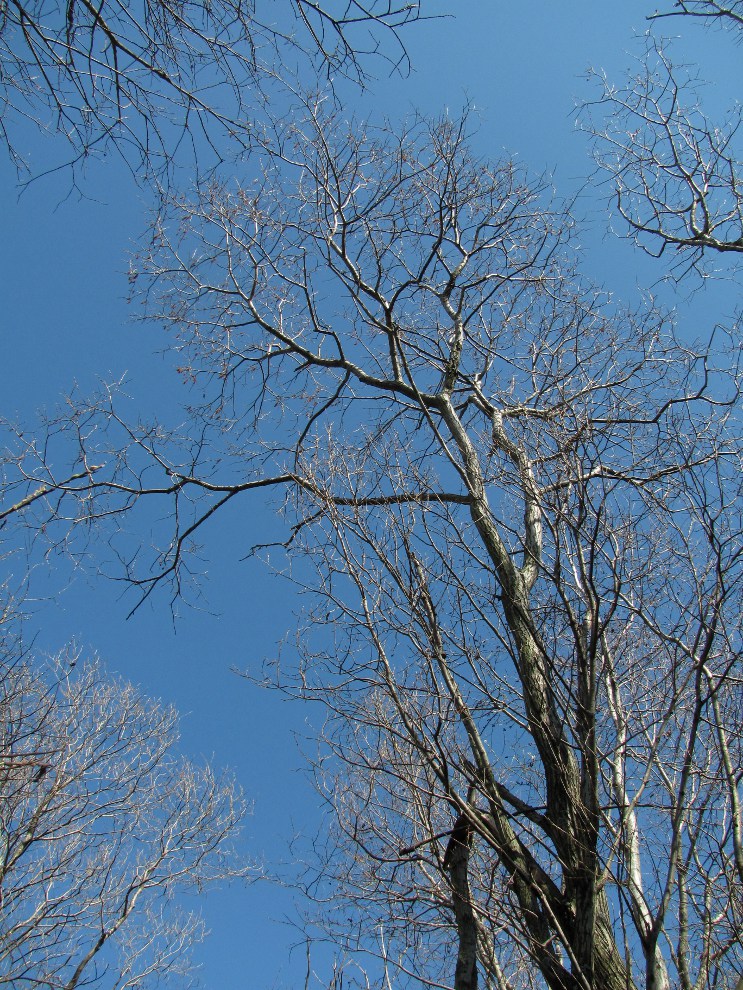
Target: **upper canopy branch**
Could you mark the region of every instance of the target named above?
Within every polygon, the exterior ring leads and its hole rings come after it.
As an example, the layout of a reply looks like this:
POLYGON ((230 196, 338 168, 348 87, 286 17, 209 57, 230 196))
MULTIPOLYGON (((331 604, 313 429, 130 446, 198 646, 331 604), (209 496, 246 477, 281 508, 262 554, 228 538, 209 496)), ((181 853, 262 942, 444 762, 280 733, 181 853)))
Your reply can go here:
POLYGON ((732 22, 736 26, 743 28, 743 5, 738 0, 728 3, 722 3, 717 0, 675 0, 673 10, 659 10, 648 16, 648 20, 657 20, 663 18, 685 16, 707 19, 713 22, 719 20, 732 22))
MULTIPOLYGON (((594 157, 612 185, 615 205, 637 244, 657 258, 670 249, 683 252, 670 263, 679 276, 691 268, 706 271, 711 255, 727 255, 734 264, 743 250, 743 193, 740 143, 741 107, 732 105, 721 119, 713 120, 704 108, 701 87, 686 67, 673 64, 668 45, 648 36, 644 53, 638 58, 639 69, 623 88, 613 85, 602 73, 594 73, 602 90, 597 99, 585 107, 582 124, 593 137, 594 157)), ((683 15, 723 18, 740 28, 743 16, 737 4, 725 8, 715 3, 677 3, 674 11, 657 13, 656 17, 683 15)))

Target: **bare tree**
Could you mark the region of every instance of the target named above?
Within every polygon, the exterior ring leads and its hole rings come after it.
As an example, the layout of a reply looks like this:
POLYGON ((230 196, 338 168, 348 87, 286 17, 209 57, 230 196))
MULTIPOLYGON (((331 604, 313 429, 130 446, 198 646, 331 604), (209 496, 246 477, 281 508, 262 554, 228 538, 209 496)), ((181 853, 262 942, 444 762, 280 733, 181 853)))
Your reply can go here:
MULTIPOLYGON (((602 93, 584 116, 584 124, 594 136, 595 159, 611 181, 616 209, 637 244, 653 255, 661 256, 669 249, 682 253, 671 258, 671 269, 678 277, 692 269, 709 270, 711 256, 725 254, 735 262, 743 252, 743 157, 741 151, 741 105, 733 105, 722 119, 715 120, 704 107, 703 89, 693 70, 673 63, 670 43, 649 34, 638 70, 624 87, 617 87, 602 72, 597 74, 602 93)), ((739 3, 721 4, 711 0, 678 3, 649 17, 652 23, 665 24, 667 19, 689 18, 720 30, 720 43, 740 41, 743 24, 743 8, 739 3)))
POLYGON ((72 990, 76 987, 134 988, 166 985, 191 986, 194 975, 188 952, 205 934, 200 916, 178 912, 177 896, 223 880, 248 876, 233 847, 245 807, 234 781, 176 756, 177 719, 173 710, 147 700, 133 687, 105 676, 97 662, 78 662, 77 653, 68 653, 44 670, 28 660, 3 665, 0 683, 0 985, 16 988, 46 987, 72 990))
POLYGON ((658 10, 650 16, 650 20, 656 20, 686 16, 698 18, 713 24, 720 23, 725 26, 731 23, 738 26, 743 25, 743 4, 738 0, 733 0, 729 3, 720 3, 715 0, 675 0, 672 9, 666 11, 658 10))
POLYGON ((154 226, 151 246, 131 272, 151 314, 171 328, 181 376, 197 386, 184 435, 164 425, 128 424, 113 392, 48 422, 44 442, 19 435, 8 461, 8 504, 41 494, 8 518, 72 553, 86 548, 93 523, 115 525, 110 544, 141 599, 168 581, 175 595, 187 594, 200 541, 223 507, 258 489, 282 493, 290 532, 285 548, 317 600, 300 637, 297 671, 277 670, 280 688, 323 705, 328 715, 316 770, 332 818, 309 889, 322 906, 315 932, 393 985, 547 987, 553 990, 734 988, 743 969, 743 881, 740 465, 740 367, 728 340, 679 341, 671 317, 650 306, 624 309, 577 277, 570 214, 511 162, 482 161, 469 151, 467 120, 414 121, 404 133, 349 122, 320 101, 307 101, 282 128, 265 134, 255 183, 213 184, 191 200, 177 199, 154 226), (152 540, 151 502, 171 502, 170 529, 142 570, 152 540), (57 477, 52 469, 55 445, 78 461, 57 477), (131 541, 137 511, 144 524, 142 546, 131 541))
POLYGON ((291 3, 220 0, 214 3, 149 0, 137 6, 115 0, 98 4, 83 0, 60 2, 6 0, 0 6, 0 136, 20 170, 26 170, 22 126, 29 121, 64 136, 74 165, 93 155, 116 150, 138 174, 148 171, 161 179, 168 176, 175 154, 189 148, 195 161, 205 165, 237 154, 250 144, 252 130, 267 94, 262 90, 277 73, 286 76, 297 57, 303 55, 329 75, 340 72, 363 83, 372 56, 386 60, 391 68, 406 69, 407 55, 399 30, 419 17, 419 4, 362 0, 297 0, 291 3))

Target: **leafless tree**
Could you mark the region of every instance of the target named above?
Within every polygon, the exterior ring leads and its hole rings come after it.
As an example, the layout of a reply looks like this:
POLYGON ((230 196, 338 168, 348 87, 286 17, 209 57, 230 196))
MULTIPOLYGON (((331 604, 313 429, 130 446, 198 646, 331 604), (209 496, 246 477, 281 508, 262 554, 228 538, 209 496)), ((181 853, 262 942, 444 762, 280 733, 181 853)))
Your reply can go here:
MULTIPOLYGON (((583 123, 594 135, 595 158, 612 183, 616 209, 637 244, 657 257, 674 250, 670 266, 677 277, 693 269, 708 272, 713 256, 725 255, 735 264, 743 253, 743 156, 741 150, 741 106, 735 103, 724 116, 719 112, 712 118, 704 105, 704 90, 692 69, 672 62, 672 45, 650 32, 636 72, 624 87, 615 86, 604 74, 597 73, 601 91, 595 103, 584 110, 583 123)), ((723 4, 710 0, 675 3, 649 17, 654 27, 686 17, 720 30, 720 43, 740 41, 743 24, 743 6, 739 3, 723 4)))
POLYGON ((47 987, 62 990, 91 986, 120 990, 165 985, 191 986, 194 976, 188 949, 205 935, 200 916, 177 911, 177 896, 219 881, 248 876, 233 847, 245 804, 233 781, 176 756, 177 719, 173 710, 147 700, 133 687, 105 676, 97 662, 83 662, 71 651, 46 668, 28 659, 4 664, 0 681, 0 985, 15 988, 47 987))
POLYGON ((115 149, 137 173, 166 177, 176 154, 190 148, 194 161, 213 162, 236 155, 250 143, 252 129, 266 95, 263 89, 276 74, 291 74, 291 67, 302 55, 329 77, 342 73, 363 83, 373 55, 386 60, 390 68, 406 69, 407 55, 399 30, 419 17, 419 1, 399 3, 388 0, 295 0, 291 2, 223 0, 217 2, 150 0, 134 5, 116 0, 94 4, 88 0, 31 0, 4 0, 0 6, 0 137, 21 171, 26 169, 22 124, 29 122, 62 135, 67 140, 72 164, 115 149))
POLYGON ((316 600, 298 639, 299 666, 275 672, 281 689, 321 704, 328 714, 315 771, 331 815, 318 871, 306 884, 322 907, 314 933, 367 964, 367 978, 395 985, 600 990, 734 988, 743 968, 742 687, 741 683, 740 354, 727 340, 681 341, 670 317, 647 304, 625 309, 579 278, 569 213, 513 163, 481 160, 469 150, 468 119, 416 120, 403 132, 351 122, 319 100, 307 100, 280 129, 264 133, 254 181, 222 183, 172 202, 131 274, 149 312, 172 330, 180 375, 194 387, 187 428, 128 423, 113 392, 49 420, 44 442, 20 434, 7 458, 10 519, 70 553, 86 550, 93 525, 114 525, 110 546, 141 599, 169 580, 175 595, 187 594, 200 542, 223 509, 259 489, 281 493, 290 531, 284 548, 316 600), (146 507, 163 502, 171 528, 149 560, 155 514, 146 507), (75 463, 54 475, 55 444, 75 463), (140 512, 142 545, 131 538, 140 512))
POLYGON ((726 26, 731 23, 738 26, 743 25, 743 4, 738 0, 733 0, 729 3, 720 3, 715 0, 675 0, 671 10, 658 10, 650 16, 650 20, 656 20, 686 16, 698 18, 713 24, 721 23, 726 26))

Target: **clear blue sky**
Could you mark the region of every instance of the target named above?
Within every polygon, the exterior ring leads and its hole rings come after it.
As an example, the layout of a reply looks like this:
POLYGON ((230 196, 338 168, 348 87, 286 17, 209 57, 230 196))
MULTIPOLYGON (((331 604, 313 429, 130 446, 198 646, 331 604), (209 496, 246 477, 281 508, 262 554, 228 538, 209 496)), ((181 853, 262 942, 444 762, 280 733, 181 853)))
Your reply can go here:
MULTIPOLYGON (((267 867, 290 858, 289 842, 298 831, 310 834, 317 821, 317 802, 303 777, 294 732, 311 736, 311 721, 320 714, 292 706, 234 676, 231 667, 258 669, 262 658, 273 655, 301 606, 290 587, 255 561, 241 562, 242 551, 274 521, 257 500, 212 527, 204 611, 184 611, 174 627, 165 599, 155 599, 127 622, 118 587, 82 576, 56 601, 40 604, 34 622, 39 649, 54 651, 73 637, 152 695, 174 703, 183 715, 183 749, 235 768, 255 811, 246 826, 246 848, 267 867)), ((164 344, 156 329, 132 324, 127 303, 127 256, 144 229, 147 198, 117 161, 91 163, 79 197, 63 173, 34 183, 19 197, 13 170, 3 159, 0 163, 0 347, 0 398, 4 414, 31 420, 37 407, 52 406, 76 382, 84 393, 100 379, 117 379, 127 374, 141 408, 177 401, 176 384, 156 350, 164 344)), ((422 1, 430 12, 460 11, 455 18, 414 25, 406 36, 415 73, 409 78, 382 79, 364 96, 348 88, 347 97, 357 115, 399 115, 415 108, 434 114, 447 107, 455 113, 467 98, 482 114, 477 143, 483 155, 512 154, 538 172, 549 171, 559 193, 570 195, 582 186, 591 168, 584 139, 574 128, 573 104, 590 93, 582 75, 589 66, 604 68, 619 82, 654 5, 630 0, 619 2, 446 3, 422 1)), ((262 884, 209 897, 203 905, 213 934, 199 954, 205 985, 216 989, 299 987, 304 977, 304 952, 287 955, 297 935, 281 919, 292 910, 289 894, 262 884)), ((607 236, 606 206, 588 188, 579 203, 595 225, 584 238, 591 275, 627 295, 649 286, 657 277, 627 244, 607 236)), ((739 80, 740 49, 685 22, 686 52, 714 62, 719 79, 739 80)), ((33 167, 42 170, 54 139, 29 137, 33 167)))

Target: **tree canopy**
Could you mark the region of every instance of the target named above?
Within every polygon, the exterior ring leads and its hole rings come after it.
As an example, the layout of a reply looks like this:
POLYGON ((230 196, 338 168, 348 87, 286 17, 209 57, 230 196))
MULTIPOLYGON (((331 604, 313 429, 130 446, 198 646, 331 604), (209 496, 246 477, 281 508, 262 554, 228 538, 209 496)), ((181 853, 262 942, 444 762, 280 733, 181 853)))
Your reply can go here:
POLYGON ((136 176, 167 180, 178 155, 188 148, 190 170, 238 157, 250 144, 253 125, 266 96, 261 89, 278 73, 288 74, 290 62, 305 59, 305 69, 344 74, 363 83, 375 56, 404 71, 408 62, 400 30, 419 17, 419 3, 296 0, 291 3, 220 0, 216 3, 146 0, 142 3, 34 0, 31 4, 8 0, 0 15, 0 137, 22 174, 27 167, 23 147, 24 123, 55 131, 68 145, 68 165, 83 165, 86 159, 113 151, 123 156, 136 176))
MULTIPOLYGON (((329 91, 295 87, 254 121, 239 173, 217 169, 186 190, 164 190, 147 238, 131 262, 130 285, 145 321, 163 326, 189 396, 182 427, 131 417, 113 384, 91 398, 77 396, 36 435, 17 430, 6 450, 8 526, 80 561, 103 552, 131 591, 133 613, 146 600, 187 598, 198 584, 202 543, 226 511, 266 494, 285 522, 284 539, 251 550, 281 561, 310 597, 293 650, 272 672, 273 687, 324 712, 312 769, 328 820, 294 880, 311 905, 306 937, 332 946, 340 959, 332 985, 574 990, 738 988, 743 977, 743 873, 741 619, 740 321, 721 314, 693 335, 659 291, 626 304, 584 275, 577 211, 512 157, 485 155, 476 147, 474 114, 411 115, 406 124, 353 115, 329 91)), ((651 39, 639 75, 622 89, 606 83, 582 116, 623 230, 650 254, 668 257, 676 292, 717 271, 736 278, 742 228, 737 119, 713 126, 660 41, 651 39)), ((665 13, 739 31, 740 4, 677 3, 665 13)))
POLYGON ((178 896, 230 879, 246 878, 251 870, 235 853, 234 846, 245 804, 234 781, 176 755, 178 732, 175 712, 146 699, 133 687, 106 676, 97 662, 85 662, 72 650, 51 663, 20 661, 2 666, 0 704, 1 758, 0 841, 0 985, 14 988, 95 986, 113 989, 162 985, 192 986, 195 980, 188 950, 205 935, 198 913, 178 911, 178 896))

